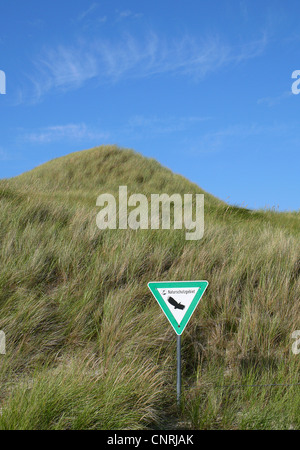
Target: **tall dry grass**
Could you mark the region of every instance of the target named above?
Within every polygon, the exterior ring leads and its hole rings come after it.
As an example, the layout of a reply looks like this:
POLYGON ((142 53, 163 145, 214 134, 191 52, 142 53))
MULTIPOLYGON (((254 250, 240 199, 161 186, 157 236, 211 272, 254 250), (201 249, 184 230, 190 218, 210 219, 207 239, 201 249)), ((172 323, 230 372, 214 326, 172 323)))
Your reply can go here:
POLYGON ((205 235, 201 241, 185 241, 185 230, 99 230, 96 226, 96 197, 103 192, 117 194, 119 185, 127 185, 130 192, 151 193, 204 193, 196 185, 133 152, 103 147, 57 159, 15 179, 0 181, 0 329, 6 332, 7 354, 0 357, 1 402, 0 429, 114 429, 176 426, 175 393, 175 335, 147 288, 148 281, 208 279, 210 285, 184 333, 182 345, 184 398, 181 414, 184 427, 216 428, 299 428, 299 387, 225 387, 234 384, 283 384, 299 382, 300 357, 291 353, 291 332, 300 328, 299 275, 299 213, 276 213, 272 211, 251 211, 227 205, 205 193, 205 235))

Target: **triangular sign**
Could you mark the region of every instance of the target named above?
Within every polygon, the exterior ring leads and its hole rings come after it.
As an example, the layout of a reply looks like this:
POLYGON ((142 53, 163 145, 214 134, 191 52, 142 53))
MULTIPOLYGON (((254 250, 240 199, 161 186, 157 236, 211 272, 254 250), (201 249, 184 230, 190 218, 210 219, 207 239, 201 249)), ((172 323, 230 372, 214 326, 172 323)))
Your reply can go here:
POLYGON ((163 281, 161 282, 149 282, 148 287, 159 304, 177 334, 181 335, 185 328, 196 307, 203 295, 209 283, 206 281, 163 281))

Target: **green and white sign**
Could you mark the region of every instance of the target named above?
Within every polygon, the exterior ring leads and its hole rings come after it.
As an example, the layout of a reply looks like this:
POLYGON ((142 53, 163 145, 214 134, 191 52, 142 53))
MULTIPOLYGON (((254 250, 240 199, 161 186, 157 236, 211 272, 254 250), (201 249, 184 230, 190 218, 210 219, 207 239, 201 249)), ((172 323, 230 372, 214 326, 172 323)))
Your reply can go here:
POLYGON ((202 297, 209 283, 206 281, 166 281, 161 282, 149 282, 148 287, 159 304, 177 334, 181 335, 200 300, 202 297))

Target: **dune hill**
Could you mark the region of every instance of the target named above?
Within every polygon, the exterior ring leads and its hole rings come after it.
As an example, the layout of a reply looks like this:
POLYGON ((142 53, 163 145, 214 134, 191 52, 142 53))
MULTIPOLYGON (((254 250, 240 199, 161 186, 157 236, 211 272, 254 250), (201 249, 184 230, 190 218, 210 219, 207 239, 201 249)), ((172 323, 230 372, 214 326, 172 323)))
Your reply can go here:
POLYGON ((0 329, 6 333, 6 355, 0 355, 1 406, 0 429, 119 429, 184 427, 189 428, 300 428, 299 418, 300 396, 299 381, 300 358, 291 352, 292 332, 300 328, 300 280, 299 212, 252 211, 226 204, 158 163, 132 151, 110 146, 78 152, 54 160, 12 179, 0 180, 0 329), (119 185, 127 185, 129 193, 205 193, 205 230, 203 240, 186 242, 184 230, 99 230, 96 226, 97 196, 105 192, 117 195, 119 185), (175 334, 147 288, 148 281, 207 279, 210 285, 182 336, 183 399, 180 412, 175 407, 176 343, 175 334), (260 384, 260 388, 232 386, 260 384))

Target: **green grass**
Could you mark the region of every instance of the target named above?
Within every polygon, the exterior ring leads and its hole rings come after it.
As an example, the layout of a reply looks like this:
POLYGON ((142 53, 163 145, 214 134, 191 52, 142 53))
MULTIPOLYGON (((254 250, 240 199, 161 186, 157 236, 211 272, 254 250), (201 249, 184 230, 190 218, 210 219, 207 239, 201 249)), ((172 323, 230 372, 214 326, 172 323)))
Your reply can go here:
POLYGON ((183 427, 188 428, 299 429, 300 386, 249 387, 243 385, 299 383, 300 355, 293 355, 291 333, 300 327, 300 298, 299 212, 252 211, 230 206, 205 192, 205 234, 201 241, 185 241, 185 230, 99 230, 96 226, 96 199, 102 192, 117 194, 119 185, 127 185, 129 193, 204 193, 198 186, 134 152, 113 147, 101 147, 54 160, 16 178, 0 181, 0 329, 6 332, 7 354, 0 357, 1 402, 0 429, 126 429, 183 427), (176 342, 174 332, 147 288, 148 281, 207 279, 210 284, 182 337, 183 402, 179 414, 175 407, 176 342))

